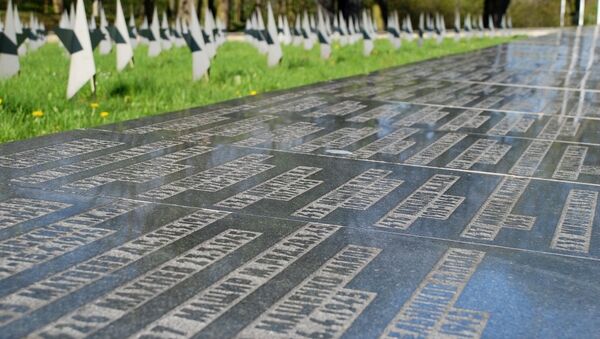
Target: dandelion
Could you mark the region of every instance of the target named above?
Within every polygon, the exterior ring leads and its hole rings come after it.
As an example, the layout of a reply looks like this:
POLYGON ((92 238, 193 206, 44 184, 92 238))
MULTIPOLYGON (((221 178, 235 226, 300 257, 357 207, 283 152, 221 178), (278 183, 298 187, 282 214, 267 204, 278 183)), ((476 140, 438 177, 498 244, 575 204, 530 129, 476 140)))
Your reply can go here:
POLYGON ((100 117, 103 118, 107 118, 109 116, 109 112, 104 111, 100 113, 100 117))
POLYGON ((90 107, 95 110, 96 109, 99 107, 99 103, 95 102, 94 102, 90 104, 90 107))
POLYGON ((37 111, 32 112, 32 116, 36 118, 40 118, 44 115, 43 111, 39 110, 35 110, 37 111))
POLYGON ((253 96, 257 95, 257 91, 255 90, 251 90, 249 94, 252 96, 253 96))
POLYGON ((0 97, 0 105, 2 105, 3 101, 2 97, 1 99, 0 97))

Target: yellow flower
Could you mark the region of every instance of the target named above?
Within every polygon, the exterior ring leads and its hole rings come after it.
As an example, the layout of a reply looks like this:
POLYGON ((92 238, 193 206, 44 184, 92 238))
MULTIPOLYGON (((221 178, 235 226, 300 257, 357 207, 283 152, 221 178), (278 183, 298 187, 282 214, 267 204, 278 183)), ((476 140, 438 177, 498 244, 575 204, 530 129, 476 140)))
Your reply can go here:
POLYGON ((0 97, 0 105, 2 105, 3 101, 2 97, 1 99, 0 97))
POLYGON ((99 107, 99 103, 95 102, 93 103, 92 104, 91 102, 90 107, 95 110, 96 109, 99 107))
POLYGON ((253 96, 257 95, 257 91, 255 90, 251 90, 249 94, 252 96, 253 96))
POLYGON ((44 115, 43 111, 39 110, 32 112, 32 116, 36 118, 39 118, 43 116, 44 115))
POLYGON ((100 117, 105 118, 107 118, 109 116, 109 112, 104 111, 100 113, 100 117))

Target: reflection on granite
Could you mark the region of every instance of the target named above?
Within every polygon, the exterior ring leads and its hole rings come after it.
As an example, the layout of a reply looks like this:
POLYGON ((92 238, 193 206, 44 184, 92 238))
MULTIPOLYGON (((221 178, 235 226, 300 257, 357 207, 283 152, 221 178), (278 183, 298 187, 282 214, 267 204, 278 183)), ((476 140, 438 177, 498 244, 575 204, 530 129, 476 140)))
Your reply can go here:
POLYGON ((561 33, 360 76, 87 130, 79 130, 0 146, 0 337, 270 338, 275 337, 347 338, 364 337, 595 337, 599 331, 600 213, 600 69, 593 63, 598 33, 588 29, 561 33))

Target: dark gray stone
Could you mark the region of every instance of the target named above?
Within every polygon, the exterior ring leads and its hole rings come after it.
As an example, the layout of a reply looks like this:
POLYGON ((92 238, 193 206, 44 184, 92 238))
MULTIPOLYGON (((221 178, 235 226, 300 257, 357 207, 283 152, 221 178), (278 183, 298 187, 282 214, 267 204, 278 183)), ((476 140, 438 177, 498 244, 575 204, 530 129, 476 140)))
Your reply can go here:
POLYGON ((600 69, 590 61, 591 30, 576 38, 570 30, 557 34, 359 76, 116 124, 0 145, 0 337, 179 337, 224 338, 413 336, 418 337, 595 337, 600 329, 597 282, 600 278, 600 124, 600 69))

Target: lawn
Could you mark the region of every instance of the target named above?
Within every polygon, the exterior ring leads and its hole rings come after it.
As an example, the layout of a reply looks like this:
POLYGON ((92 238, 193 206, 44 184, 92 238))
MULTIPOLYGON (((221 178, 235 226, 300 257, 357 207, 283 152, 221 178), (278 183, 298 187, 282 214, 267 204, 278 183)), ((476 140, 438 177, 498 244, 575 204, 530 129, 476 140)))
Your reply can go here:
POLYGON ((48 44, 39 50, 21 58, 21 75, 5 81, 0 81, 0 142, 7 142, 72 129, 89 127, 202 105, 279 89, 289 88, 316 82, 372 72, 378 69, 410 63, 426 59, 478 49, 505 42, 512 38, 480 38, 454 42, 451 38, 438 45, 433 39, 428 41, 420 48, 415 42, 404 42, 400 50, 393 50, 388 40, 377 40, 375 49, 370 57, 362 57, 362 44, 343 47, 335 46, 330 60, 320 60, 318 46, 308 52, 299 47, 284 47, 284 58, 281 66, 270 69, 266 67, 266 57, 261 55, 251 45, 241 42, 228 42, 221 46, 216 57, 213 61, 210 80, 191 82, 191 55, 186 48, 171 49, 154 58, 147 58, 147 49, 143 45, 135 50, 136 67, 116 73, 114 52, 105 56, 96 55, 97 79, 97 92, 95 97, 88 85, 70 101, 65 99, 69 65, 69 60, 59 44, 48 44))

